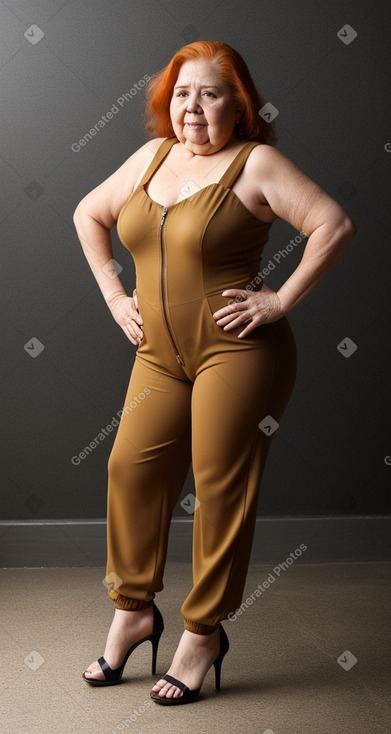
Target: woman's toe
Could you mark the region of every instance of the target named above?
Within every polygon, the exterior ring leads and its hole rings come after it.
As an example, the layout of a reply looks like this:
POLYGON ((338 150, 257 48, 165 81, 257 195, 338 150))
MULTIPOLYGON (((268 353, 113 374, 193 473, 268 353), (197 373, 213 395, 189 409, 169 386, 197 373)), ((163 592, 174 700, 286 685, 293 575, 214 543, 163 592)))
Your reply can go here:
POLYGON ((162 698, 176 698, 181 695, 180 689, 161 678, 152 688, 152 692, 162 698))
POLYGON ((162 679, 160 679, 152 688, 152 692, 157 693, 166 685, 166 681, 165 681, 162 679))
POLYGON ((160 689, 158 695, 163 698, 167 698, 166 697, 170 698, 171 696, 172 695, 168 695, 170 690, 172 686, 169 683, 165 682, 163 686, 160 689))
POLYGON ((174 686, 168 683, 161 689, 159 693, 160 697, 170 699, 174 697, 176 698, 175 693, 178 689, 174 686))
POLYGON ((95 663, 91 665, 84 671, 84 675, 86 678, 93 679, 103 680, 104 678, 103 672, 101 668, 98 664, 95 663))

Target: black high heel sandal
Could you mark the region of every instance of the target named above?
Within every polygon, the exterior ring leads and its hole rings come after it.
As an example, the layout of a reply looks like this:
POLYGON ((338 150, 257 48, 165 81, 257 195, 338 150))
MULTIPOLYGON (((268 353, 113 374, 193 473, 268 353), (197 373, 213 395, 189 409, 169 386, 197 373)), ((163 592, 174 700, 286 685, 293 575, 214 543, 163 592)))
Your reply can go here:
POLYGON ((152 634, 139 640, 130 647, 125 656, 121 665, 115 669, 111 669, 103 656, 97 660, 105 676, 104 680, 85 677, 85 671, 82 676, 85 681, 94 686, 105 686, 117 684, 121 681, 124 668, 128 659, 131 654, 138 646, 146 641, 152 642, 152 674, 156 675, 156 664, 158 647, 161 635, 164 629, 163 617, 153 601, 153 630, 152 634))
MULTIPOLYGON (((183 695, 176 698, 171 698, 161 697, 157 694, 150 692, 150 698, 157 703, 164 705, 177 705, 190 703, 196 701, 200 695, 201 688, 191 690, 183 683, 170 675, 166 674, 162 678, 173 685, 177 686, 182 691, 183 695)), ((219 625, 220 637, 220 653, 213 663, 215 671, 215 689, 220 690, 221 673, 222 661, 229 649, 229 641, 224 629, 220 623, 219 625)))

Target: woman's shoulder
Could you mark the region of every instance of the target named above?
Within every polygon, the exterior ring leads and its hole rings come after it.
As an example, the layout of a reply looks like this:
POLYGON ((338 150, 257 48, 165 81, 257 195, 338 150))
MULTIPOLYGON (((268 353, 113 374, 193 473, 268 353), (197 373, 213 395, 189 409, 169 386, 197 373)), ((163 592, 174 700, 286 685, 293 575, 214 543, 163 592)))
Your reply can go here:
POLYGON ((250 140, 245 143, 256 143, 250 153, 249 160, 251 156, 251 158, 259 162, 263 161, 267 162, 280 160, 283 155, 277 148, 272 145, 268 143, 264 143, 259 141, 252 141, 250 140))
POLYGON ((163 137, 160 137, 149 140, 142 146, 136 150, 126 163, 127 163, 132 173, 133 186, 136 187, 162 144, 167 138, 163 137))
POLYGON ((143 145, 141 149, 145 148, 154 153, 156 153, 156 152, 160 146, 167 138, 165 137, 159 137, 148 140, 144 145, 143 145))
POLYGON ((157 137, 159 138, 154 138, 147 141, 144 145, 139 148, 137 152, 144 155, 144 156, 153 158, 153 157, 157 152, 160 147, 168 138, 166 137, 157 137))
POLYGON ((149 140, 132 154, 128 160, 130 166, 131 166, 134 173, 137 177, 148 167, 162 144, 167 138, 163 137, 160 137, 149 140))
POLYGON ((246 162, 245 171, 246 175, 253 183, 277 180, 281 179, 281 176, 293 174, 291 172, 299 173, 298 169, 290 158, 271 144, 263 143, 254 146, 250 152, 246 162))

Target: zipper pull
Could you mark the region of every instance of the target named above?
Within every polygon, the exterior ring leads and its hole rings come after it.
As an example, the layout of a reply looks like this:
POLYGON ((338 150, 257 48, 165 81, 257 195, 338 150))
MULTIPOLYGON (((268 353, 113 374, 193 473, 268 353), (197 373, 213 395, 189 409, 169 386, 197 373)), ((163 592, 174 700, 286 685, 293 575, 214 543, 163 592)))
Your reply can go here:
POLYGON ((178 355, 177 353, 176 358, 179 364, 183 367, 184 367, 184 363, 179 354, 178 355))
POLYGON ((167 212, 167 207, 165 206, 162 213, 162 216, 160 224, 161 228, 163 226, 164 222, 167 212))

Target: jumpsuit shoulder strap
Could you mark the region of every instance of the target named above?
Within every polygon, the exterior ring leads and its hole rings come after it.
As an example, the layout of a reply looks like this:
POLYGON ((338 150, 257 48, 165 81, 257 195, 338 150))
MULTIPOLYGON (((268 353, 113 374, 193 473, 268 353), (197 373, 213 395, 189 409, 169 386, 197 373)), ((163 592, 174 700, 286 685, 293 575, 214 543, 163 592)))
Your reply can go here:
POLYGON ((258 141, 250 141, 245 144, 236 156, 220 180, 219 183, 227 188, 231 187, 238 176, 246 161, 250 153, 255 146, 262 144, 258 141))
POLYGON ((161 144, 157 150, 150 164, 144 173, 142 178, 137 187, 141 187, 147 183, 157 169, 159 167, 173 145, 178 142, 177 137, 171 138, 166 138, 161 144))

